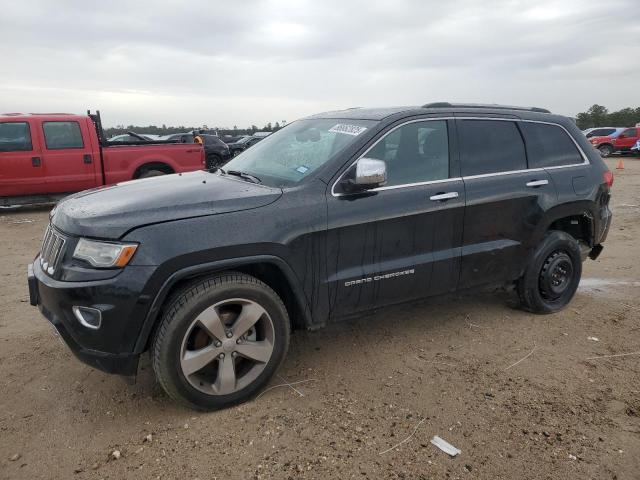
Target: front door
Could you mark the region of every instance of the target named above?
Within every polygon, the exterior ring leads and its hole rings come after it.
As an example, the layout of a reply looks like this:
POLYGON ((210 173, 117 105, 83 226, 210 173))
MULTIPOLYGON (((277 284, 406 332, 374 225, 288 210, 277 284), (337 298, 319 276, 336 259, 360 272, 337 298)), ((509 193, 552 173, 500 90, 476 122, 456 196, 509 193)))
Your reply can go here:
POLYGON ((329 290, 334 317, 386 305, 454 290, 458 282, 464 206, 464 185, 450 162, 449 125, 446 120, 424 120, 407 122, 393 127, 366 152, 363 156, 386 161, 388 184, 365 193, 349 194, 342 190, 339 178, 328 194, 328 248, 329 290))
POLYGON ((1 121, 0 126, 0 197, 9 197, 30 195, 42 193, 46 191, 43 185, 43 168, 38 139, 32 136, 30 125, 27 121, 1 121))
POLYGON ((44 174, 47 185, 47 192, 52 193, 59 193, 80 191, 97 186, 97 168, 99 159, 93 158, 93 154, 87 122, 81 121, 43 121, 41 125, 44 140, 43 151, 43 158, 44 174))

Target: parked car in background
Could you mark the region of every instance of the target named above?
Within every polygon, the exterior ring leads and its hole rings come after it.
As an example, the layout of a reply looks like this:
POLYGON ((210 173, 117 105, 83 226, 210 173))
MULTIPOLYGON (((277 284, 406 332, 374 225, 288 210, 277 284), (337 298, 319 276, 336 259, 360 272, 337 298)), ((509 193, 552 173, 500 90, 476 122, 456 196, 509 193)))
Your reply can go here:
MULTIPOLYGON (((611 223, 610 197, 613 175, 572 120, 538 108, 462 105, 441 102, 417 107, 361 109, 328 112, 291 123, 221 168, 134 182, 68 197, 53 210, 40 252, 28 268, 30 303, 37 306, 80 360, 107 372, 135 376, 141 354, 147 350, 158 382, 172 398, 194 409, 209 410, 248 400, 266 386, 285 358, 292 329, 315 330, 333 322, 370 314, 371 310, 452 292, 498 286, 514 287, 522 309, 543 315, 558 312, 569 304, 580 283, 583 261, 600 255, 611 223)), ((67 358, 59 358, 57 367, 64 370, 67 358)), ((393 329, 403 329, 401 322, 394 322, 393 329)))
POLYGON ((598 149, 602 157, 607 157, 615 153, 621 153, 630 152, 631 149, 640 138, 639 131, 640 131, 640 127, 627 128, 619 129, 611 135, 607 136, 589 138, 589 142, 597 149, 598 149))
POLYGON ((152 140, 151 137, 145 135, 139 134, 132 132, 127 132, 129 133, 113 136, 107 140, 110 144, 125 143, 134 143, 147 142, 152 140))
POLYGON ((160 137, 162 141, 172 142, 185 143, 195 143, 195 135, 191 132, 180 133, 172 134, 160 137))
POLYGON ((231 156, 235 156, 252 146, 261 141, 264 137, 247 136, 242 138, 236 142, 229 143, 227 144, 231 152, 231 156))
POLYGON ((203 169, 205 160, 204 149, 201 145, 160 142, 109 142, 105 140, 99 114, 87 115, 57 114, 0 114, 0 206, 19 205, 50 202, 70 193, 129 180, 179 172, 184 172, 203 169))
POLYGON ((587 138, 598 136, 607 136, 611 135, 622 127, 595 127, 583 130, 583 132, 587 138))
POLYGON ((226 144, 216 136, 205 134, 200 134, 195 136, 195 141, 202 144, 204 148, 206 161, 206 168, 213 168, 223 166, 232 156, 230 150, 227 144, 226 144))
POLYGON ((234 143, 250 135, 222 135, 224 136, 220 137, 222 141, 223 141, 227 144, 234 143))

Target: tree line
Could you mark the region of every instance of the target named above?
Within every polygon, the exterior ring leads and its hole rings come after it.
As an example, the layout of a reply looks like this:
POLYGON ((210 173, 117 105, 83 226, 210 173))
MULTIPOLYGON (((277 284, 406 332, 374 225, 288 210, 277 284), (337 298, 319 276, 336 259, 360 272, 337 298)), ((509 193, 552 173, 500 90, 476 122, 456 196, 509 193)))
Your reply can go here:
MULTIPOLYGON (((145 133, 157 135, 167 135, 200 129, 217 131, 220 136, 229 135, 233 136, 242 135, 251 135, 258 131, 267 131, 272 132, 282 128, 287 122, 283 120, 282 122, 268 123, 259 129, 255 124, 245 128, 234 126, 230 128, 210 128, 206 125, 200 126, 168 126, 164 124, 160 126, 152 125, 147 126, 121 125, 104 129, 107 138, 132 131, 138 133, 145 133)), ((616 111, 611 112, 604 106, 594 104, 585 112, 578 113, 575 118, 577 124, 580 129, 605 126, 622 127, 633 126, 640 122, 640 107, 633 108, 629 107, 616 111)))
POLYGON ((269 123, 260 128, 255 125, 245 128, 239 128, 236 125, 231 128, 219 128, 215 127, 211 128, 206 125, 198 126, 168 126, 164 124, 162 126, 152 125, 144 126, 126 125, 118 125, 114 127, 104 128, 104 131, 107 138, 129 132, 157 135, 168 135, 187 132, 194 130, 212 130, 217 131, 219 136, 232 135, 230 136, 247 135, 251 135, 258 131, 264 131, 273 132, 278 130, 286 124, 286 120, 281 122, 269 123))
POLYGON ((640 122, 640 107, 633 108, 629 107, 613 112, 609 112, 607 108, 598 104, 594 104, 585 112, 578 113, 576 116, 576 122, 579 128, 583 130, 587 128, 607 126, 616 127, 631 127, 640 122))

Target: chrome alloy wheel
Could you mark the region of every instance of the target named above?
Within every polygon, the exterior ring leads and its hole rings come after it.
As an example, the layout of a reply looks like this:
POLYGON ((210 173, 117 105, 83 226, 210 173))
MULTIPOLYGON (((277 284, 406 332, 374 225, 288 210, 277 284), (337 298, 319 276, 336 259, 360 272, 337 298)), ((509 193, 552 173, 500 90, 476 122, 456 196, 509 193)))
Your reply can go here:
POLYGON ((253 382, 264 369, 272 355, 274 346, 274 328, 272 320, 264 308, 254 301, 241 298, 225 299, 205 309, 193 321, 187 330, 182 342, 180 353, 180 366, 185 379, 196 389, 208 395, 226 395, 239 391, 253 382))

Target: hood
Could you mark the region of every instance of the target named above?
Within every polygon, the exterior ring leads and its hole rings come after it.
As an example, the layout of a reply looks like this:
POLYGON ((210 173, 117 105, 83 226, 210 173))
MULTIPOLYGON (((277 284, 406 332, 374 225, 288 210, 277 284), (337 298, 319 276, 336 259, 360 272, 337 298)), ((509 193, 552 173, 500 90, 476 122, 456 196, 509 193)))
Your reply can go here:
POLYGON ((146 225, 188 218, 226 213, 256 208, 267 205, 277 200, 282 194, 282 190, 251 183, 237 178, 203 171, 175 174, 131 181, 105 187, 85 191, 65 198, 52 210, 52 223, 64 232, 74 235, 110 239, 118 239, 131 229, 146 225))

